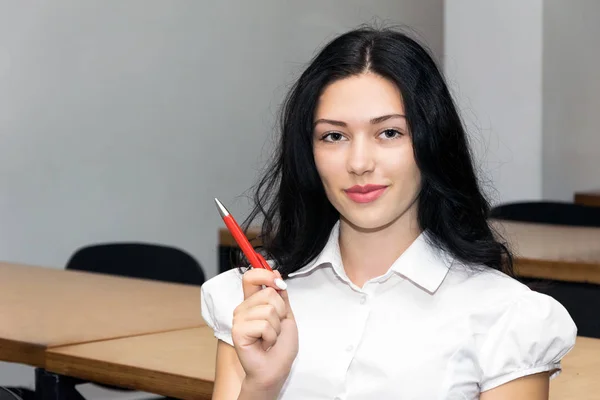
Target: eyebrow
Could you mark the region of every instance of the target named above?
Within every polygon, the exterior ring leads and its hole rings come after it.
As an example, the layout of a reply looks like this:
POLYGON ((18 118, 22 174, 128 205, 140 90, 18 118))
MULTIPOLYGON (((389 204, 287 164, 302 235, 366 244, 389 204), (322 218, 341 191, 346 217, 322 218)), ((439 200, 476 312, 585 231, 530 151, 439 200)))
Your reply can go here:
MULTIPOLYGON (((385 121, 392 118, 405 118, 405 115, 399 114, 391 114, 372 118, 369 122, 374 125, 385 121)), ((333 120, 329 119, 319 119, 315 121, 314 126, 320 123, 326 123, 331 125, 343 127, 347 127, 346 123, 342 121, 333 120)))

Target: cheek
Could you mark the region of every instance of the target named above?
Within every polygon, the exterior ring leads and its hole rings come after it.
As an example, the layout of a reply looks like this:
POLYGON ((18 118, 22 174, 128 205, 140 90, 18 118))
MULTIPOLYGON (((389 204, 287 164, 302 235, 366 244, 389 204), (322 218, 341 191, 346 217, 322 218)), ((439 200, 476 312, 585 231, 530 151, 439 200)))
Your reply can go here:
POLYGON ((317 171, 327 190, 327 186, 333 183, 337 180, 339 180, 339 176, 342 170, 340 170, 339 166, 336 164, 337 158, 333 156, 330 152, 325 151, 321 149, 315 149, 314 152, 315 166, 316 164, 317 171))
POLYGON ((394 179, 408 189, 409 187, 417 186, 417 190, 419 189, 421 176, 420 171, 414 159, 412 152, 404 152, 399 158, 396 153, 396 157, 387 158, 392 162, 386 164, 386 170, 390 175, 394 176, 394 179))

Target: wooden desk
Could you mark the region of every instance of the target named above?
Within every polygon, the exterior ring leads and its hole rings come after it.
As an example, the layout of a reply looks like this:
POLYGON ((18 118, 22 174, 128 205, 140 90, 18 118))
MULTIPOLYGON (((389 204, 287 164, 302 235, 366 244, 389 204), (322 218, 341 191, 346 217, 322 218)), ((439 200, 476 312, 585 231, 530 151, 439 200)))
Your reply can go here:
POLYGON ((562 363, 563 371, 559 376, 551 381, 550 388, 550 400, 578 400, 593 399, 597 398, 600 391, 600 339, 596 339, 583 337, 578 337, 575 347, 564 359, 562 363))
POLYGON ((575 282, 600 284, 600 228, 576 227, 570 227, 506 221, 493 221, 493 226, 506 238, 515 254, 515 262, 518 275, 525 277, 575 282))
POLYGON ((174 284, 88 273, 0 263, 0 360, 27 364, 44 368, 46 348, 57 346, 200 326, 204 325, 200 311, 200 290, 198 286, 174 284))
POLYGON ((215 375, 215 366, 217 341, 209 327, 205 327, 146 335, 50 349, 47 353, 46 369, 52 372, 107 384, 111 384, 183 399, 210 399, 215 375))
POLYGON ((576 192, 574 196, 574 202, 577 204, 600 207, 600 190, 595 190, 597 191, 576 192))
MULTIPOLYGON (((212 391, 217 342, 210 328, 202 327, 194 329, 140 336, 50 349, 47 356, 47 367, 49 371, 104 383, 117 385, 184 399, 209 399, 212 391)), ((600 390, 600 339, 578 337, 576 347, 563 359, 563 371, 560 376, 550 382, 550 400, 582 400, 595 398, 600 390)))

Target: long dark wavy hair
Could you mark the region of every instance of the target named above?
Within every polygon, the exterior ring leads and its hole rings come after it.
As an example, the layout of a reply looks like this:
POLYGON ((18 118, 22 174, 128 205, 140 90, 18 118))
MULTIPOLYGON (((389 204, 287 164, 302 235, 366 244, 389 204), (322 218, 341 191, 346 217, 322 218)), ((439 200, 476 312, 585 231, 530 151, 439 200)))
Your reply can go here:
MULTIPOLYGON (((414 156, 422 177, 421 188, 418 198, 418 222, 434 246, 443 249, 467 265, 490 267, 514 277, 512 255, 505 243, 501 242, 488 223, 489 204, 481 190, 476 175, 464 127, 443 77, 434 60, 426 48, 402 32, 390 28, 380 29, 365 27, 342 34, 330 42, 316 55, 291 89, 281 109, 279 142, 275 153, 253 193, 254 207, 242 226, 246 230, 260 215, 262 219, 260 252, 274 261, 283 278, 310 262, 322 251, 340 214, 329 202, 316 168, 313 153, 313 119, 319 96, 328 85, 335 81, 367 72, 375 73, 395 83, 402 94, 406 117, 414 149, 414 156)), ((240 267, 248 266, 243 262, 237 262, 240 267)), ((238 261, 242 260, 238 251, 238 261)))

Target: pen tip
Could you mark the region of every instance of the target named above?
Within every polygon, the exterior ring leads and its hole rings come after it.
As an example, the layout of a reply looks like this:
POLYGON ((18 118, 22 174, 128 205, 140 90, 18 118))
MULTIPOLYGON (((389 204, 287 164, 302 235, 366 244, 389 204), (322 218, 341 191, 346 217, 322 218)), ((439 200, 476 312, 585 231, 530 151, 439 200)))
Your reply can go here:
POLYGON ((229 215, 229 212, 227 210, 216 197, 215 199, 214 199, 218 209, 219 213, 221 216, 222 217, 229 215))

